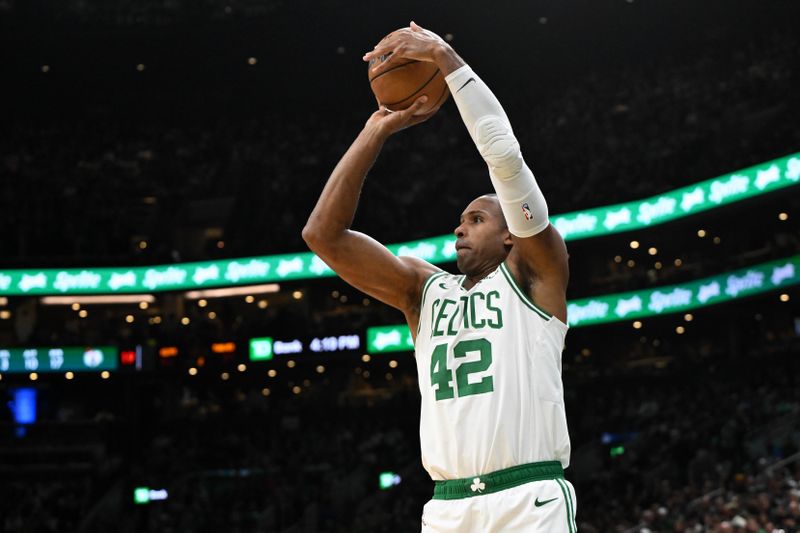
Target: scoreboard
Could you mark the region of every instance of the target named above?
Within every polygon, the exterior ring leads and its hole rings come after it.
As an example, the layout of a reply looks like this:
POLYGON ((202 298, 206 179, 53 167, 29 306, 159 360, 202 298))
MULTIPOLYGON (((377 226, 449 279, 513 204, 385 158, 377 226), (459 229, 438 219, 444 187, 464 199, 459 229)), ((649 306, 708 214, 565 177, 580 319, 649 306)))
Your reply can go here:
POLYGON ((306 338, 289 338, 281 339, 270 337, 252 338, 249 342, 250 348, 249 352, 251 361, 266 360, 272 359, 273 355, 287 355, 309 353, 327 353, 352 352, 362 350, 362 336, 357 333, 348 332, 335 335, 310 337, 306 338))
POLYGON ((0 373, 18 373, 35 372, 39 373, 73 371, 71 372, 87 372, 107 370, 116 370, 118 365, 118 349, 110 346, 100 346, 96 347, 42 347, 20 348, 0 348, 0 373))

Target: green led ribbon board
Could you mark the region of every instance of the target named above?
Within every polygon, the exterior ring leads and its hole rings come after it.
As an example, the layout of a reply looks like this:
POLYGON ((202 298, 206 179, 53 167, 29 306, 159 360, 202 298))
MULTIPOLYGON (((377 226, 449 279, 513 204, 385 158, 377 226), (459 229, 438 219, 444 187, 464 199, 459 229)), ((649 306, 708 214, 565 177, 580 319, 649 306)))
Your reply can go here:
POLYGON ((113 371, 117 369, 118 363, 118 351, 116 347, 101 346, 97 347, 70 347, 0 348, 0 373, 21 373, 34 372, 41 373, 70 371, 75 372, 97 372, 105 370, 113 371))
POLYGON ((389 352, 404 351, 413 351, 414 347, 413 340, 409 329, 407 325, 391 325, 387 326, 369 327, 367 330, 367 351, 372 354, 389 352))
MULTIPOLYGON (((681 284, 575 300, 568 302, 568 319, 570 327, 580 327, 686 311, 770 291, 800 283, 800 254, 791 257, 681 284)), ((409 329, 405 324, 367 328, 367 352, 375 354, 402 351, 414 351, 413 343, 409 329)))
POLYGON ((800 154, 794 154, 726 175, 701 182, 642 200, 612 205, 552 217, 551 222, 566 240, 575 240, 641 229, 723 206, 797 184, 800 179, 800 154))
MULTIPOLYGON (((0 295, 48 295, 146 293, 177 290, 187 290, 335 276, 334 272, 318 257, 311 253, 300 253, 145 267, 15 270, 0 271, 0 295)), ((645 228, 726 205, 797 184, 800 179, 800 152, 723 176, 641 200, 553 216, 550 220, 566 240, 577 240, 645 228)), ((393 254, 417 257, 437 264, 455 260, 455 237, 450 234, 438 237, 387 246, 393 254)))

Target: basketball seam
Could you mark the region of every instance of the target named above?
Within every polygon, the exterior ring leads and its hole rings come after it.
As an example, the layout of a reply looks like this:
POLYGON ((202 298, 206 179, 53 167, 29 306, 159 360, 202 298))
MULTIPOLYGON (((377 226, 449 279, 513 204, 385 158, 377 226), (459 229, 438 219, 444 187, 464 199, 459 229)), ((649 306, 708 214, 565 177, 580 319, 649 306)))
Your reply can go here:
MULTIPOLYGON (((447 95, 448 89, 449 88, 447 84, 444 84, 442 91, 439 97, 435 103, 427 109, 431 110, 438 109, 446 95, 447 95)), ((425 113, 429 112, 431 111, 425 111, 427 112, 425 113)))
POLYGON ((442 91, 438 99, 434 105, 433 104, 432 108, 437 108, 440 104, 447 93, 449 86, 445 83, 443 87, 442 91))
POLYGON ((405 101, 414 97, 418 93, 426 87, 436 76, 439 72, 439 69, 437 68, 430 78, 423 83, 419 88, 408 96, 398 101, 390 103, 383 103, 383 105, 387 107, 401 103, 405 101))
POLYGON ((405 66, 411 64, 421 62, 417 60, 411 60, 409 61, 395 66, 390 68, 383 72, 382 72, 369 80, 369 82, 371 85, 373 81, 386 74, 394 70, 405 66))

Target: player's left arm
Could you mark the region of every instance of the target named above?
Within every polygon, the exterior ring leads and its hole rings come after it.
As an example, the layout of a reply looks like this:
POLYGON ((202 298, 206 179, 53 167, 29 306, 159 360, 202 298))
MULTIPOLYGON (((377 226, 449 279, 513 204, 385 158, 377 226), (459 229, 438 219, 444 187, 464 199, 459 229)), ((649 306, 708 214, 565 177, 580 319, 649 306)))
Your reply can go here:
POLYGON ((567 249, 562 237, 549 221, 547 203, 532 172, 525 162, 508 118, 494 94, 467 64, 448 74, 446 80, 467 129, 486 163, 514 244, 508 258, 512 273, 538 306, 566 323, 566 290, 569 274, 567 249))
POLYGON ((443 73, 468 131, 489 168, 491 180, 499 199, 514 244, 508 259, 513 274, 537 305, 566 323, 566 289, 569 275, 566 246, 558 231, 549 223, 547 205, 532 172, 523 159, 520 148, 504 110, 495 96, 486 85, 453 49, 450 45, 434 33, 412 22, 409 28, 396 31, 363 57, 365 61, 384 56, 385 60, 377 62, 372 75, 391 69, 400 58, 434 62, 443 73))

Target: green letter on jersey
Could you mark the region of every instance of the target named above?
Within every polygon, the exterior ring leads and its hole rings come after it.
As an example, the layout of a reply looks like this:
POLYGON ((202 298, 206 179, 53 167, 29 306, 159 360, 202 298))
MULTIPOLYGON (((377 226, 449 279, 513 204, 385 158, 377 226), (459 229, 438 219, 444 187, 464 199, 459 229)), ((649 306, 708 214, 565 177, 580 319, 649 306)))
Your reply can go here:
POLYGON ((436 401, 454 398, 453 388, 451 387, 452 377, 450 370, 447 366, 447 344, 439 344, 434 350, 431 360, 431 365, 430 369, 431 375, 431 384, 437 386, 436 393, 436 401))

